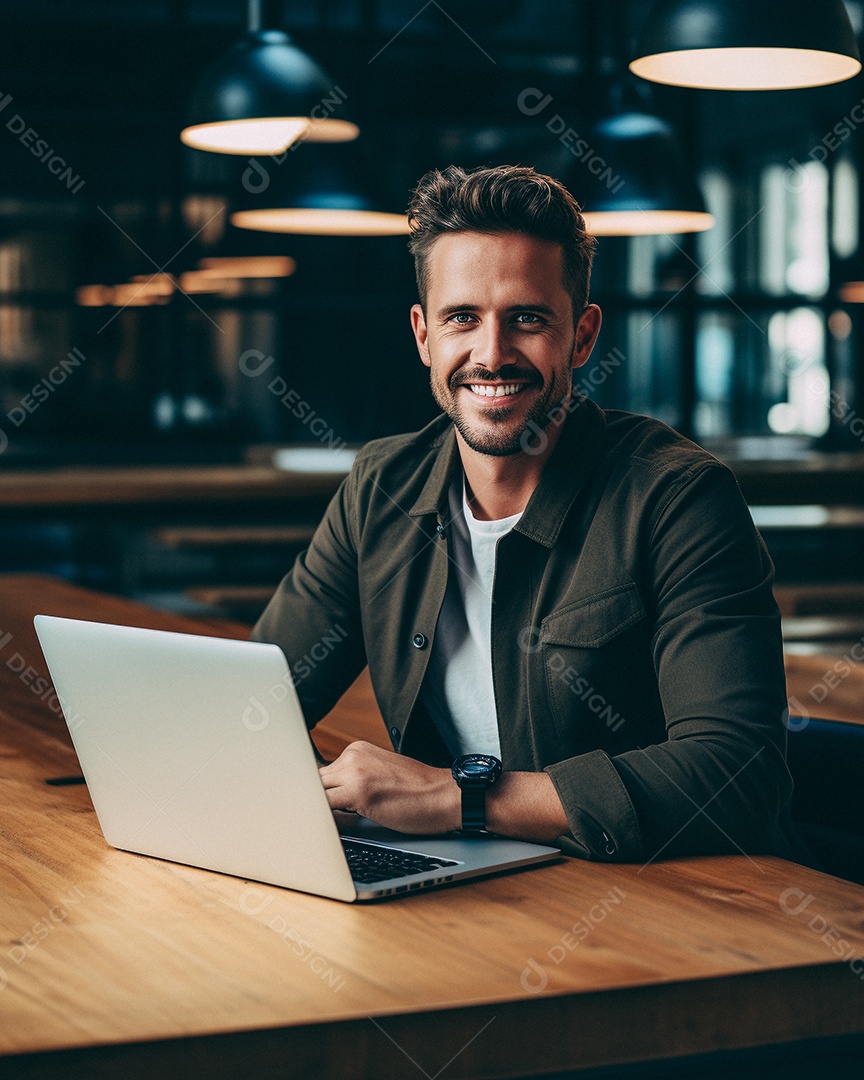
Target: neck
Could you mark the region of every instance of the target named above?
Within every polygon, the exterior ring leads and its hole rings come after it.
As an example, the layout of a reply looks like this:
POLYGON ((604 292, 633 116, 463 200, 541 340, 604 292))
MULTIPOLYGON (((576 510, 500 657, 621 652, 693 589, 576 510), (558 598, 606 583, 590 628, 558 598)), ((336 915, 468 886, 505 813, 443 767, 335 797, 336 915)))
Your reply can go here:
POLYGON ((468 499, 474 516, 481 520, 498 520, 524 511, 540 479, 544 466, 554 447, 560 429, 551 425, 547 432, 548 440, 541 453, 534 455, 522 453, 500 457, 480 453, 471 449, 457 431, 456 438, 466 479, 468 499))

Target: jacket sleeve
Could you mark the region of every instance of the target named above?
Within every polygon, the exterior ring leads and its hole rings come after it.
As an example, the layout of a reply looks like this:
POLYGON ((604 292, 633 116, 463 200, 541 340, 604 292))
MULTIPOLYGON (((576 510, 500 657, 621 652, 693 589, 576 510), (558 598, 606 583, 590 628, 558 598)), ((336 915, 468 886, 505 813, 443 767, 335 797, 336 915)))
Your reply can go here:
POLYGON ((326 715, 363 668, 366 660, 359 601, 356 547, 356 500, 357 464, 333 498, 306 551, 299 555, 291 571, 282 581, 251 633, 251 640, 275 643, 282 648, 289 665, 307 723, 311 727, 326 715))
POLYGON ((731 472, 718 462, 703 463, 660 502, 649 527, 644 573, 647 604, 654 629, 651 645, 667 732, 666 741, 610 756, 600 749, 547 767, 568 815, 572 835, 561 838, 562 848, 587 858, 639 861, 684 854, 777 851, 777 819, 793 787, 785 762, 785 683, 779 613, 772 594, 773 566, 731 472))

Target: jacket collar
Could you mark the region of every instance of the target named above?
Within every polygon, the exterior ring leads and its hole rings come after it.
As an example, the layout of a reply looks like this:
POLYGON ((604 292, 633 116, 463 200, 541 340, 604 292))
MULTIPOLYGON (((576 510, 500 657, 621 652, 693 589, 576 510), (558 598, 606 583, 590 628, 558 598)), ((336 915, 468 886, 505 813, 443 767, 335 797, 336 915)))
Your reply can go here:
POLYGON ((591 400, 574 392, 568 416, 563 424, 560 437, 545 466, 539 482, 514 530, 549 548, 554 547, 568 512, 605 452, 606 414, 591 400))
POLYGON ((437 451, 431 470, 417 500, 409 512, 411 516, 430 514, 446 515, 449 486, 454 470, 461 465, 456 437, 455 428, 448 416, 441 415, 424 429, 419 435, 428 435, 430 451, 437 451))
MULTIPOLYGON (((544 468, 540 481, 514 530, 547 547, 552 547, 556 542, 567 513, 604 452, 606 415, 594 402, 574 392, 568 416, 563 424, 559 440, 544 468)), ((454 426, 447 416, 436 418, 426 430, 430 439, 429 448, 438 451, 429 474, 421 492, 410 512, 412 517, 427 514, 447 515, 449 486, 454 470, 461 466, 454 426)))

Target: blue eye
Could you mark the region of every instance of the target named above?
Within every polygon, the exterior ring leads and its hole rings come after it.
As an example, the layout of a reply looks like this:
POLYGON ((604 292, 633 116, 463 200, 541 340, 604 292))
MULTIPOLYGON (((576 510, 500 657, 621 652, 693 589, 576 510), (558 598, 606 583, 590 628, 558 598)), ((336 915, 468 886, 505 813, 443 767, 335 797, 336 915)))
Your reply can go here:
POLYGON ((536 313, 528 312, 521 312, 516 317, 516 321, 522 321, 524 325, 533 325, 538 323, 541 321, 539 317, 536 313))

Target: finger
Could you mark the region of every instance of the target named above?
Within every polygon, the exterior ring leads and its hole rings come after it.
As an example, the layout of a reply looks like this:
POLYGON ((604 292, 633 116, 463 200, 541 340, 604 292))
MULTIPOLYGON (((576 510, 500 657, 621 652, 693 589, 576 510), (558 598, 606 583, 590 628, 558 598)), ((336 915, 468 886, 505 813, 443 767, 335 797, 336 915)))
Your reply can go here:
MULTIPOLYGON (((331 811, 336 815, 342 814, 354 817, 360 813, 345 796, 344 792, 340 792, 330 789, 325 792, 331 811)), ((337 824, 339 819, 337 815, 337 824)))
POLYGON ((344 761, 344 753, 329 763, 319 765, 319 775, 325 780, 332 781, 337 777, 346 775, 346 766, 349 764, 344 761))
POLYGON ((319 775, 326 791, 340 786, 339 776, 338 772, 334 772, 332 766, 323 766, 319 768, 319 775))

